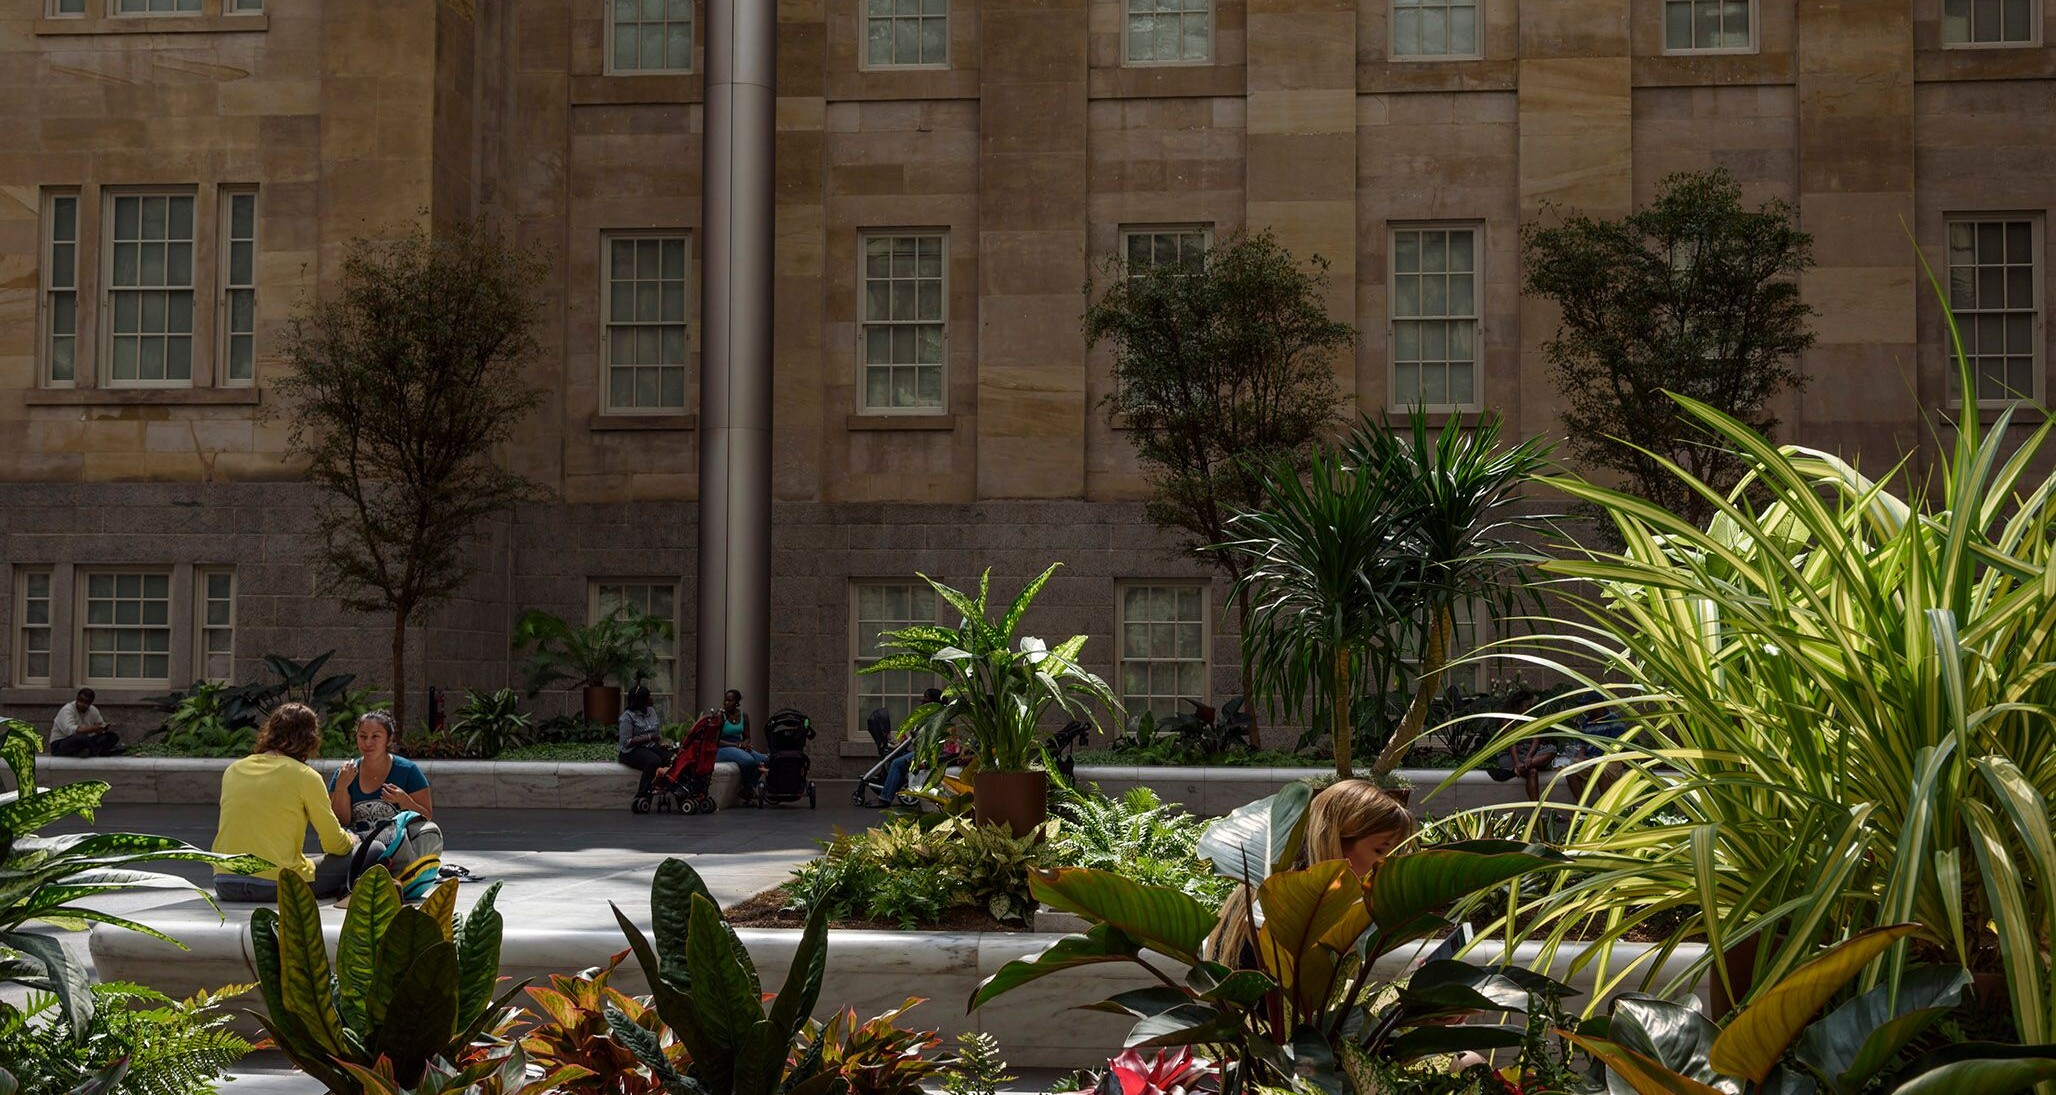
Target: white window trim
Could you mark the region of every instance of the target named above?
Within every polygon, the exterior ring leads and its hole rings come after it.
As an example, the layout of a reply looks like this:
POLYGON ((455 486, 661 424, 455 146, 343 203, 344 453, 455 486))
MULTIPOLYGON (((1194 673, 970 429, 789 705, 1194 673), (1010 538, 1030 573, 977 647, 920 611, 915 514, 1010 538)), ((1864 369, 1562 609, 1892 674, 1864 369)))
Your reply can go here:
POLYGON ((1761 23, 1760 0, 1749 0, 1749 44, 1745 47, 1697 48, 1672 48, 1669 44, 1667 34, 1667 21, 1669 5, 1674 0, 1662 0, 1660 7, 1659 33, 1662 54, 1666 56, 1689 56, 1693 57, 1754 55, 1761 52, 1761 23))
POLYGON ((195 679, 213 680, 219 683, 232 683, 238 627, 237 622, 238 585, 235 566, 200 565, 195 567, 192 587, 193 605, 191 624, 192 662, 195 679), (205 639, 206 632, 217 627, 206 622, 206 607, 209 602, 207 587, 209 577, 225 574, 229 579, 229 622, 219 627, 228 631, 230 638, 229 658, 231 669, 229 677, 212 677, 207 672, 208 652, 205 639))
MULTIPOLYGON (((864 723, 870 713, 860 709, 862 685, 858 675, 862 644, 860 635, 859 592, 863 587, 904 586, 912 588, 927 588, 924 583, 895 577, 850 578, 845 591, 847 624, 845 664, 849 685, 846 701, 849 741, 869 743, 871 739, 864 723)), ((943 625, 945 615, 952 610, 946 601, 938 594, 935 599, 936 624, 943 625)))
POLYGON ((1133 237, 1172 234, 1199 233, 1203 238, 1202 249, 1210 252, 1215 244, 1215 225, 1211 222, 1172 222, 1168 223, 1123 223, 1118 226, 1118 245, 1117 258, 1121 261, 1123 272, 1129 277, 1137 276, 1137 272, 1127 268, 1128 244, 1133 237))
POLYGON ((603 73, 608 76, 665 76, 688 75, 693 74, 692 60, 697 51, 700 40, 702 11, 696 1, 691 15, 691 37, 688 45, 687 68, 617 68, 615 64, 614 43, 615 16, 612 3, 607 0, 600 0, 605 10, 603 25, 603 73))
POLYGON ((1487 228, 1483 220, 1388 221, 1385 240, 1386 296, 1386 321, 1385 344, 1387 395, 1387 409, 1394 412, 1409 412, 1417 408, 1426 414, 1462 414, 1482 411, 1485 404, 1487 228), (1397 281, 1395 236, 1398 232, 1424 229, 1471 229, 1474 233, 1473 275, 1474 283, 1473 308, 1475 312, 1473 403, 1411 404, 1398 400, 1396 341, 1396 305, 1397 281))
MULTIPOLYGON (((2024 220, 2030 222, 2033 251, 2033 295, 2036 305, 2032 330, 2033 362, 2031 368, 2034 392, 2014 398, 1977 400, 1977 409, 2001 409, 2012 405, 2019 399, 2030 399, 2039 404, 2045 399, 2048 388, 2046 347, 2048 314, 2046 291, 2046 218, 2042 211, 2032 210, 1948 212, 1943 216, 1942 275, 1945 285, 1948 277, 1948 230, 1953 224, 2024 220)), ((1957 366, 1955 341, 1950 338, 1946 319, 1941 333, 1944 340, 1944 358, 1948 386, 1952 393, 1947 400, 1947 406, 1959 409, 1964 405, 1963 393, 1954 389, 1957 366)), ((1951 304, 1949 311, 1952 316, 1955 310, 1951 304)), ((1973 383, 1978 378, 1973 370, 1973 383)))
POLYGON ((950 414, 952 370, 952 322, 951 233, 947 227, 929 226, 898 228, 867 228, 859 230, 856 250, 854 375, 856 414, 863 416, 903 417, 908 416, 945 416, 950 414), (867 402, 866 329, 869 323, 865 316, 867 244, 872 238, 935 236, 941 239, 941 301, 942 305, 941 402, 937 407, 870 407, 867 402))
POLYGON ((1121 67, 1154 68, 1161 67, 1192 67, 1216 64, 1218 27, 1218 3, 1214 0, 1209 0, 1206 10, 1207 28, 1207 55, 1201 59, 1155 60, 1137 60, 1132 58, 1129 48, 1131 13, 1129 9, 1129 0, 1119 0, 1121 27, 1120 51, 1121 67))
MULTIPOLYGON (((679 720, 682 713, 677 710, 679 698, 684 696, 679 677, 679 669, 682 662, 677 645, 677 636, 683 632, 677 615, 681 604, 682 580, 676 577, 607 576, 589 578, 587 582, 586 620, 589 625, 599 620, 600 591, 603 586, 627 586, 670 587, 672 591, 672 616, 670 620, 673 631, 671 660, 672 666, 671 692, 662 694, 670 699, 672 720, 679 720)), ((692 702, 688 697, 685 714, 690 714, 692 702)))
MULTIPOLYGON (((261 295, 260 258, 262 251, 261 202, 257 200, 258 188, 252 185, 220 186, 217 203, 215 313, 214 383, 217 387, 254 387, 258 361, 256 311, 261 295), (232 335, 229 295, 232 290, 246 288, 252 293, 251 377, 235 378, 229 374, 234 360, 230 349, 232 335), (253 198, 251 280, 249 286, 234 286, 231 282, 233 216, 231 210, 233 199, 239 195, 253 198)), ((196 361, 195 380, 200 375, 196 361)))
POLYGON ((876 64, 869 60, 868 39, 869 22, 873 18, 894 18, 890 16, 873 17, 868 13, 867 5, 859 1, 857 13, 857 51, 859 72, 900 72, 947 71, 953 68, 954 51, 952 39, 955 27, 954 0, 941 16, 945 21, 944 61, 938 62, 876 64))
POLYGON ((175 568, 168 566, 79 566, 74 568, 73 610, 69 626, 72 642, 74 678, 77 687, 90 687, 101 690, 130 690, 170 687, 179 667, 177 642, 182 630, 178 614, 179 602, 175 568), (85 632, 90 629, 87 584, 94 575, 127 574, 163 575, 167 581, 165 630, 167 634, 167 675, 163 678, 98 678, 90 675, 91 653, 85 632))
POLYGON ((263 14, 262 0, 223 0, 223 16, 236 16, 259 15, 263 14))
MULTIPOLYGON (((1202 695, 1189 698, 1204 704, 1209 701, 1214 667, 1212 649, 1215 638, 1215 625, 1212 583, 1209 579, 1156 579, 1137 578, 1120 580, 1115 583, 1115 607, 1114 677, 1111 683, 1116 696, 1126 702, 1124 679, 1125 665, 1130 659, 1125 648, 1126 593, 1133 588, 1194 588, 1200 591, 1202 633, 1200 658, 1202 695)), ((1158 661, 1163 659, 1135 659, 1146 661, 1158 661)), ((1169 659, 1182 662, 1188 659, 1169 659)), ((1188 697, 1179 697, 1181 702, 1188 697)))
MULTIPOLYGON (((2038 48, 2044 43, 2043 22, 2046 15, 2043 0, 2030 0, 2029 23, 2030 37, 2021 41, 1948 42, 1945 29, 1946 18, 1938 18, 1937 27, 1942 47, 1946 50, 1980 50, 2038 48)), ((1947 0, 1943 0, 1937 9, 1938 17, 1947 0)))
POLYGON ((45 0, 43 14, 44 18, 53 19, 88 19, 91 0, 85 0, 80 4, 81 10, 76 12, 64 12, 60 10, 60 0, 45 0))
MULTIPOLYGON (((209 0, 201 0, 200 10, 194 11, 172 12, 122 12, 121 7, 121 0, 105 0, 108 18, 131 19, 137 18, 150 19, 204 18, 209 15, 209 0)), ((219 6, 222 0, 215 0, 215 6, 219 6)))
POLYGON ((634 418, 683 416, 691 412, 694 395, 693 383, 699 358, 697 334, 694 321, 695 295, 692 234, 689 229, 665 229, 644 230, 606 230, 601 233, 597 265, 599 274, 598 313, 599 345, 597 405, 602 416, 634 418), (611 401, 611 298, 613 287, 611 273, 611 243, 621 239, 681 240, 684 244, 685 342, 685 396, 678 407, 615 407, 611 401))
POLYGON ((79 331, 87 314, 81 284, 86 256, 82 249, 86 204, 83 195, 76 189, 52 189, 44 193, 39 227, 40 251, 37 303, 37 347, 35 357, 39 387, 54 389, 75 389, 84 356, 81 347, 92 344, 91 337, 79 331), (55 242, 52 237, 55 203, 64 197, 74 201, 74 223, 72 284, 74 321, 72 378, 63 380, 53 379, 54 361, 51 356, 52 318, 48 299, 55 289, 50 280, 54 265, 55 242))
POLYGON ((1435 54, 1402 54, 1396 51, 1396 35, 1393 31, 1397 9, 1391 0, 1386 0, 1387 21, 1386 26, 1386 53, 1388 62, 1404 64, 1410 63, 1482 60, 1485 34, 1485 10, 1489 0, 1476 0, 1474 7, 1475 13, 1474 38, 1475 48, 1470 52, 1435 54))
POLYGON ((20 687, 52 687, 60 627, 56 615, 56 568, 48 565, 18 565, 13 568, 13 593, 12 632, 9 645, 13 648, 13 682, 20 687), (30 626, 26 620, 26 591, 28 579, 33 573, 47 577, 49 587, 50 619, 45 626, 51 635, 49 656, 52 675, 41 677, 31 677, 26 673, 27 650, 22 641, 25 630, 30 626))
POLYGON ((202 205, 195 186, 123 188, 103 187, 100 207, 99 272, 95 345, 100 367, 96 368, 96 383, 99 388, 180 390, 200 388, 208 363, 203 353, 207 346, 200 328, 201 302, 212 289, 202 274, 199 243, 203 237, 202 205), (114 333, 113 277, 117 199, 130 197, 186 197, 193 201, 191 286, 189 291, 193 294, 190 377, 183 380, 123 380, 114 378, 114 333))

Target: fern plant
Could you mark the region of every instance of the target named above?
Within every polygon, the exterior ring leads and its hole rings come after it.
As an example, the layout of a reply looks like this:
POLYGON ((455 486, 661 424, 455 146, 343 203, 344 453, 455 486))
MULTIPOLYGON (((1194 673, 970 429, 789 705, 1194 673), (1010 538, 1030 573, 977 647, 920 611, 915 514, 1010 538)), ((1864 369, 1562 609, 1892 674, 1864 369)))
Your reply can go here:
POLYGON ((954 1063, 943 1079, 945 1095, 996 1095, 1001 1086, 1012 1082, 1017 1078, 1006 1073, 1007 1063, 1001 1056, 997 1040, 989 1033, 982 1031, 966 1031, 957 1036, 957 1053, 954 1063))
POLYGON ((122 1061, 127 1066, 113 1083, 100 1089, 108 1095, 205 1095, 214 1091, 224 1072, 253 1048, 227 1025, 231 1017, 219 1005, 255 986, 237 985, 178 1001, 141 985, 117 982, 90 986, 95 1005, 82 1031, 74 1030, 53 993, 32 991, 21 1008, 0 1004, 0 1057, 14 1070, 15 1095, 70 1095, 122 1061))
POLYGON ((1059 791, 1055 808, 1061 822, 1055 836, 1056 855, 1064 865, 1116 871, 1144 884, 1170 886, 1218 907, 1232 889, 1233 882, 1216 875, 1196 857, 1197 842, 1207 823, 1164 801, 1151 788, 1137 787, 1116 798, 1099 794, 1095 785, 1090 793, 1059 791))

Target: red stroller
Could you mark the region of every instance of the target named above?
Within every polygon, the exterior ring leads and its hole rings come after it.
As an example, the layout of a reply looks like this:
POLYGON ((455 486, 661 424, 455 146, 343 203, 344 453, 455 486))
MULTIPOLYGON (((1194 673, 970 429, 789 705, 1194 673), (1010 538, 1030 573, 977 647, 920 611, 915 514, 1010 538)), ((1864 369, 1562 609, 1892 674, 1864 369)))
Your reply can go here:
POLYGON ((650 796, 635 798, 631 808, 635 813, 672 812, 686 815, 715 812, 717 805, 711 793, 711 779, 719 746, 719 718, 711 712, 696 721, 681 742, 668 767, 653 779, 650 796))

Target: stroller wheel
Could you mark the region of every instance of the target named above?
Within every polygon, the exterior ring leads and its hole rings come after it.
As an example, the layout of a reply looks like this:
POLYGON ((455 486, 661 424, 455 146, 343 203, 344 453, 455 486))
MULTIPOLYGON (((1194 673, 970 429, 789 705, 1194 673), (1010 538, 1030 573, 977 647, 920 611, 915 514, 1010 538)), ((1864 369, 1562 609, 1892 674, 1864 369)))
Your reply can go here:
POLYGON ((718 805, 716 801, 711 795, 702 793, 695 801, 700 813, 711 814, 717 811, 718 805))
POLYGON ((861 806, 865 805, 866 797, 864 788, 861 783, 857 790, 852 793, 851 798, 852 805, 861 806))
POLYGON ((683 815, 692 815, 699 812, 697 803, 692 797, 686 797, 681 800, 679 812, 683 815))
POLYGON ((631 811, 636 814, 646 814, 652 811, 652 799, 647 796, 636 796, 631 803, 631 811))

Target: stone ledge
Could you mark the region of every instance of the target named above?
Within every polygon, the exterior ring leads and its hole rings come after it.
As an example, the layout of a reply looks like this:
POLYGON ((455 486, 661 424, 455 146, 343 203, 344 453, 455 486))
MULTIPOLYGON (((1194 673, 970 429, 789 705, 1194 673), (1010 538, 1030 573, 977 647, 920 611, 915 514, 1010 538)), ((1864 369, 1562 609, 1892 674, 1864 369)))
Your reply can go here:
POLYGON ((597 432, 624 431, 692 431, 697 430, 697 416, 690 414, 594 414, 587 419, 587 430, 597 432))
POLYGON ((39 36, 69 35, 196 33, 245 33, 268 31, 268 13, 259 13, 231 15, 160 15, 45 17, 34 20, 34 33, 39 36))
MULTIPOLYGON (((1147 766, 1081 766, 1074 772, 1078 783, 1095 782, 1108 794, 1118 794, 1137 786, 1151 786, 1167 802, 1175 803, 1198 815, 1222 815, 1245 803, 1274 793, 1286 783, 1333 774, 1331 768, 1195 767, 1147 766)), ((1515 805, 1526 801, 1524 786, 1518 781, 1496 782, 1483 772, 1469 772, 1458 775, 1443 769, 1399 769, 1395 774, 1414 785, 1410 803, 1417 816, 1424 812, 1443 816, 1478 808, 1515 805)))
POLYGON ((21 393, 26 406, 168 405, 260 405, 261 391, 254 387, 197 388, 111 388, 29 389, 21 393))
POLYGON ((849 414, 846 418, 846 429, 850 431, 949 431, 956 429, 958 416, 949 414, 921 415, 849 414))

